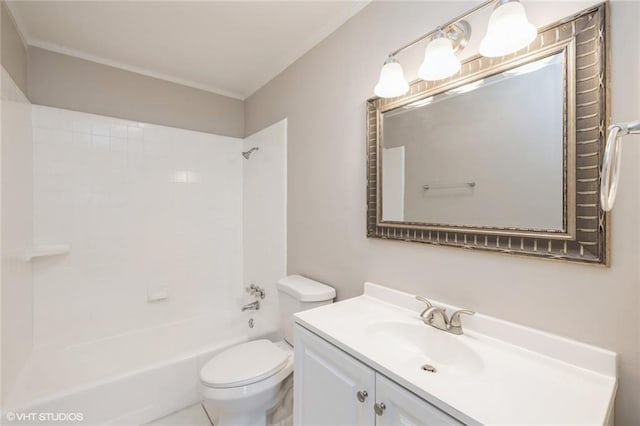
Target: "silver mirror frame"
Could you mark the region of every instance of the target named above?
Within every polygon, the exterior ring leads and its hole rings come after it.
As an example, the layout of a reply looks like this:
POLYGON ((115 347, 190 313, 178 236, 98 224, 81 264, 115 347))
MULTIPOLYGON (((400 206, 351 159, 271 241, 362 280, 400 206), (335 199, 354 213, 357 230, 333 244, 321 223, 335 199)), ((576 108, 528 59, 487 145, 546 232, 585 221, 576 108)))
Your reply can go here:
POLYGON ((608 30, 608 7, 606 2, 539 30, 537 37, 527 49, 504 57, 490 58, 475 56, 463 62, 461 71, 448 79, 435 82, 413 81, 406 95, 392 99, 370 98, 367 103, 367 237, 408 241, 475 249, 592 264, 609 265, 609 215, 601 209, 599 197, 600 187, 600 173, 609 117, 608 30), (419 223, 382 221, 381 164, 382 113, 428 97, 560 52, 565 53, 564 198, 564 212, 562 231, 553 230, 450 226, 419 223))

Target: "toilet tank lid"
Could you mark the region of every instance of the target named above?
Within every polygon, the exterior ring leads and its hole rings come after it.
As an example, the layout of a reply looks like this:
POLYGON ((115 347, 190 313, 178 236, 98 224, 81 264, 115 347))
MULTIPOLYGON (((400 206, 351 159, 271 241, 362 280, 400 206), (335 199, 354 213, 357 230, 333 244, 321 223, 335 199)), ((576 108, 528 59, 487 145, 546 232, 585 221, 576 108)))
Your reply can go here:
POLYGON ((277 284, 277 289, 287 294, 302 302, 312 302, 327 301, 335 298, 336 294, 335 289, 323 283, 298 275, 290 275, 279 280, 277 284))

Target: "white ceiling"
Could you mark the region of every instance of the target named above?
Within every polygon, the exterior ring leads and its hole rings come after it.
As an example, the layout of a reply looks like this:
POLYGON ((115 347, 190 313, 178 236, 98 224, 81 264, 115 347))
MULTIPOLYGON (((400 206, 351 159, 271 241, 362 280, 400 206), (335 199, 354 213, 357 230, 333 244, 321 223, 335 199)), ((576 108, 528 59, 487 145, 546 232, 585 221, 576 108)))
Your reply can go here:
POLYGON ((368 0, 354 1, 224 1, 12 1, 8 3, 23 36, 28 44, 226 95, 244 99, 270 80, 368 4, 368 0))

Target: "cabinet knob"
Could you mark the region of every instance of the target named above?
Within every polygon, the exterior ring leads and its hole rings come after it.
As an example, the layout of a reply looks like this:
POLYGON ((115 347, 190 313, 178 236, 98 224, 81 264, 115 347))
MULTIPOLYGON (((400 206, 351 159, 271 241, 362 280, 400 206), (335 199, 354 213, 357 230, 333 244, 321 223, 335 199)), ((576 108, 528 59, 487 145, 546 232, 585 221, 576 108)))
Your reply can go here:
POLYGON ((361 391, 358 391, 357 393, 357 397, 358 401, 362 403, 365 402, 365 401, 368 396, 368 392, 365 390, 361 391))
POLYGON ((383 403, 382 402, 374 404, 374 410, 376 415, 381 416, 382 416, 385 409, 386 409, 386 405, 383 403))

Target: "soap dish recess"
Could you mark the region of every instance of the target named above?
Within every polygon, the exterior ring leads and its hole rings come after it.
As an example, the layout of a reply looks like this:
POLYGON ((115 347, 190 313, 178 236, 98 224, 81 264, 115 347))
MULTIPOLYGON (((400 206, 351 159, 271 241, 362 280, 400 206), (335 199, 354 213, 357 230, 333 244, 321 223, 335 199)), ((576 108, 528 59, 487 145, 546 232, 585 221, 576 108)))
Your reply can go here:
POLYGON ((31 248, 26 249, 24 255, 24 260, 29 261, 33 260, 37 258, 53 256, 68 254, 71 248, 70 244, 52 244, 48 245, 41 245, 35 246, 31 248))

